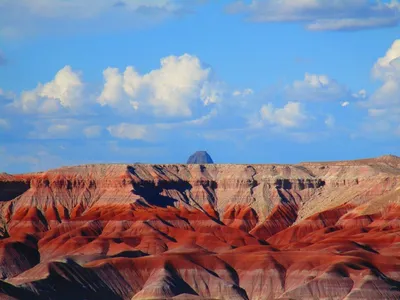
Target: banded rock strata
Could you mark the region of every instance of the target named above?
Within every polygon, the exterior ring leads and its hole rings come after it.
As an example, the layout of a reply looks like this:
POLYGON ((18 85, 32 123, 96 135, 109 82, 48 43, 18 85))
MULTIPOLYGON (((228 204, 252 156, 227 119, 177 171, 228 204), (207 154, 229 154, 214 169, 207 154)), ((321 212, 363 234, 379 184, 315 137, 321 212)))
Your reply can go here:
POLYGON ((16 175, 0 174, 0 299, 261 299, 400 299, 400 158, 392 156, 366 160, 288 165, 122 165, 88 165, 62 168, 41 173, 16 175))

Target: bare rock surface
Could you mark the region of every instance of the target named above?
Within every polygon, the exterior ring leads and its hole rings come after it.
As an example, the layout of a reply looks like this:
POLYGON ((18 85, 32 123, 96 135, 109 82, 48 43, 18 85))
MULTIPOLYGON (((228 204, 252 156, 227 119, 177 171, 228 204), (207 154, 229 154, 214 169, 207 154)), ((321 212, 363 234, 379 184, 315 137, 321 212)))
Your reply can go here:
POLYGON ((302 163, 294 165, 245 165, 199 164, 177 165, 115 164, 66 167, 45 172, 16 175, 0 173, 0 299, 264 299, 400 299, 400 157, 384 156, 356 161, 302 163))
POLYGON ((187 164, 212 164, 214 163, 210 155, 205 151, 198 151, 196 152, 190 156, 187 162, 187 164))

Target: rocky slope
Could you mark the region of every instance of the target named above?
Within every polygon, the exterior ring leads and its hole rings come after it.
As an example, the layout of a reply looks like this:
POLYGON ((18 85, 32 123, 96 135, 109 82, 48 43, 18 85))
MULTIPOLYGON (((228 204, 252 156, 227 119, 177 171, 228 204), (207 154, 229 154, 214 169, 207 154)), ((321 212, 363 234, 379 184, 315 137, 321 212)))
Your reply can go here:
POLYGON ((349 299, 400 299, 400 158, 392 155, 368 160, 287 165, 88 165, 62 168, 42 173, 17 175, 0 174, 0 299, 349 299))

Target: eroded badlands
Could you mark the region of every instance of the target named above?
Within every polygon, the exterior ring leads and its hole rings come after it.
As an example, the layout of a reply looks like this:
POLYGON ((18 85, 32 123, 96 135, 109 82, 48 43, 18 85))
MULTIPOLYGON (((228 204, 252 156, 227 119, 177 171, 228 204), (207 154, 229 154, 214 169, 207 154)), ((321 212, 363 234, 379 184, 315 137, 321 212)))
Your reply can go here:
POLYGON ((0 234, 0 299, 279 299, 400 299, 400 158, 392 155, 367 160, 287 165, 90 165, 62 168, 41 173, 16 175, 0 174, 0 207, 1 211, 0 234))

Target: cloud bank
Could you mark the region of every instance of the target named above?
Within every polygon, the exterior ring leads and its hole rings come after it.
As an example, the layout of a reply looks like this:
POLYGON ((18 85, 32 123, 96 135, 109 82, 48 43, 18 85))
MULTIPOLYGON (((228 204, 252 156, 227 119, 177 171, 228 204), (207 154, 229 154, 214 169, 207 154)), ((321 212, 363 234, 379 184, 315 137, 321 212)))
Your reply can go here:
POLYGON ((125 1, 101 0, 92 1, 86 0, 42 0, 38 1, 24 0, 2 0, 0 3, 0 35, 4 38, 11 38, 22 37, 26 35, 35 35, 45 33, 67 33, 71 30, 75 32, 81 32, 87 30, 97 31, 120 30, 124 30, 132 28, 138 28, 158 23, 171 17, 183 15, 190 13, 190 9, 199 3, 197 0, 182 1, 176 0, 123 0, 125 1), (107 23, 102 21, 107 19, 107 23))
POLYGON ((305 24, 306 29, 313 31, 333 31, 356 30, 362 30, 374 28, 397 26, 400 22, 400 3, 396 0, 391 0, 390 2, 361 0, 338 0, 334 1, 330 0, 283 0, 279 1, 273 0, 254 0, 249 3, 242 1, 237 1, 227 7, 227 11, 232 14, 245 14, 251 22, 299 22, 305 24))

